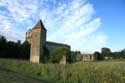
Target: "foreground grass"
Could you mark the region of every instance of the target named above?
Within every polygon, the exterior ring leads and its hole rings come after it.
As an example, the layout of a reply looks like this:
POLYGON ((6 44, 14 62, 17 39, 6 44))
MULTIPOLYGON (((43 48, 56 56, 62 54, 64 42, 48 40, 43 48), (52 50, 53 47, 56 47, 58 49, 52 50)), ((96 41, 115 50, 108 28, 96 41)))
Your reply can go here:
POLYGON ((16 72, 11 71, 6 69, 0 68, 0 83, 52 83, 44 80, 42 80, 36 79, 31 77, 20 74, 16 72))
POLYGON ((2 67, 10 70, 16 72, 33 77, 38 79, 42 79, 52 81, 59 83, 125 83, 125 61, 111 61, 93 62, 83 62, 72 64, 63 65, 59 64, 32 64, 26 61, 13 60, 5 59, 0 59, 0 67, 2 67))

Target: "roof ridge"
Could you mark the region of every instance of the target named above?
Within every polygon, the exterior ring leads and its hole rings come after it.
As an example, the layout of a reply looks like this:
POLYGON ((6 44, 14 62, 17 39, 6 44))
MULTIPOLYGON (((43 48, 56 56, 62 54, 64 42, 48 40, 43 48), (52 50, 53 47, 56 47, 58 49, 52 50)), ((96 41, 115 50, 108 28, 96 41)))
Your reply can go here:
POLYGON ((45 28, 43 23, 41 19, 36 23, 36 24, 33 29, 41 29, 46 30, 46 28, 45 28))

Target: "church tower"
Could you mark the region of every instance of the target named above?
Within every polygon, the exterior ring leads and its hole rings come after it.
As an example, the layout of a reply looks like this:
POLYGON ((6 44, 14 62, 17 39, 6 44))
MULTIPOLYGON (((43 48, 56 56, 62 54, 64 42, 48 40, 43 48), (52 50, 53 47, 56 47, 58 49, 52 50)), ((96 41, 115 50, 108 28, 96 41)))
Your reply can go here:
POLYGON ((39 20, 33 29, 28 33, 32 34, 29 36, 31 36, 30 39, 30 46, 31 44, 30 49, 30 62, 35 63, 40 63, 42 59, 43 53, 43 47, 46 43, 46 31, 47 31, 44 26, 41 20, 39 20))

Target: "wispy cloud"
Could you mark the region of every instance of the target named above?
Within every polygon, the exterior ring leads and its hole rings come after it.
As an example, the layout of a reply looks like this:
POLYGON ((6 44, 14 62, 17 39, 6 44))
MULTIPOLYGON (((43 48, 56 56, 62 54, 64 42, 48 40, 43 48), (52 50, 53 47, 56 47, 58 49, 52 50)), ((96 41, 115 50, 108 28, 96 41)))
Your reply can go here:
POLYGON ((12 21, 7 18, 7 17, 0 15, 1 18, 0 19, 1 24, 0 25, 0 35, 2 35, 6 36, 7 39, 10 40, 16 41, 17 40, 23 39, 24 41, 24 35, 22 34, 25 34, 25 31, 20 28, 16 27, 16 25, 14 25, 12 21), (7 19, 8 19, 8 20, 7 21, 7 19))
POLYGON ((65 43, 67 43, 71 45, 73 50, 78 50, 85 51, 89 49, 91 49, 91 52, 95 50, 96 48, 98 51, 101 47, 106 45, 107 37, 106 35, 102 35, 101 33, 97 35, 96 33, 100 31, 97 30, 100 28, 102 22, 100 17, 94 18, 93 17, 96 12, 93 6, 93 4, 87 2, 82 0, 73 0, 72 2, 68 3, 57 3, 58 5, 57 7, 51 10, 51 14, 49 8, 45 8, 45 11, 41 11, 41 17, 44 21, 44 22, 48 29, 48 38, 46 39, 53 41, 65 43), (94 41, 93 40, 99 41, 98 42, 98 43, 94 41), (94 50, 92 50, 93 48, 94 50))
POLYGON ((12 1, 8 0, 4 1, 6 0, 0 0, 0 18, 1 16, 0 21, 0 34, 6 36, 8 40, 16 41, 17 40, 24 40, 25 36, 25 33, 27 29, 26 29, 27 27, 32 26, 32 19, 33 19, 38 15, 34 13, 37 13, 37 2, 33 2, 33 3, 30 1, 26 1, 16 0, 12 1))
POLYGON ((40 17, 42 19, 44 24, 48 31, 47 36, 48 36, 47 39, 48 40, 70 44, 73 50, 79 50, 83 51, 90 48, 98 49, 102 46, 106 45, 107 37, 106 35, 98 34, 96 33, 98 32, 102 22, 100 17, 94 18, 93 17, 96 12, 93 5, 86 0, 64 0, 60 1, 56 0, 26 0, 28 1, 16 0, 12 1, 8 0, 0 0, 0 34, 5 35, 8 39, 13 40, 17 40, 19 39, 24 40, 25 36, 25 31, 26 33, 27 28, 31 27, 31 29, 40 17), (12 33, 11 34, 11 35, 8 34, 12 33))
MULTIPOLYGON (((1 0, 1 5, 0 3, 1 7, 5 7, 5 8, 11 16, 16 22, 22 22, 30 18, 36 13, 37 9, 37 2, 35 1, 29 1, 31 0, 26 1, 16 0, 12 1, 8 0, 4 1, 6 0, 1 0)), ((3 12, 2 10, 1 12, 3 12)))

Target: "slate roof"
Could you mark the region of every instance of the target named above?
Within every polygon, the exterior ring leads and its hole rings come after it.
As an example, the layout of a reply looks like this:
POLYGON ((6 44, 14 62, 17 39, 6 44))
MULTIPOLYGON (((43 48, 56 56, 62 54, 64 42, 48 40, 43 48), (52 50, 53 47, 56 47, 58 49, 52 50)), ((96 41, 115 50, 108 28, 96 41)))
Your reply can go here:
POLYGON ((44 26, 42 20, 41 22, 41 18, 37 23, 33 29, 41 29, 46 30, 46 28, 44 26))

